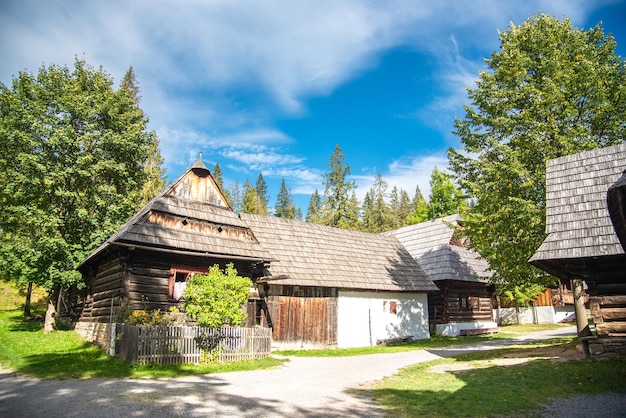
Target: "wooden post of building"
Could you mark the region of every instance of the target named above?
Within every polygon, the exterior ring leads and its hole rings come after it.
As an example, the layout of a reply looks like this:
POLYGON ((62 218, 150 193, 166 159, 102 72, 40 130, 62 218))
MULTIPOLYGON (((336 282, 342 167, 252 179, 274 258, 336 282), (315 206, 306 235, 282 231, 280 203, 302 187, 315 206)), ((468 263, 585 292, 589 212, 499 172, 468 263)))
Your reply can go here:
POLYGON ((573 279, 572 282, 574 298, 575 311, 578 337, 581 342, 584 355, 589 358, 589 350, 588 341, 583 337, 588 337, 592 335, 589 325, 585 307, 584 304, 584 281, 581 279, 573 279))

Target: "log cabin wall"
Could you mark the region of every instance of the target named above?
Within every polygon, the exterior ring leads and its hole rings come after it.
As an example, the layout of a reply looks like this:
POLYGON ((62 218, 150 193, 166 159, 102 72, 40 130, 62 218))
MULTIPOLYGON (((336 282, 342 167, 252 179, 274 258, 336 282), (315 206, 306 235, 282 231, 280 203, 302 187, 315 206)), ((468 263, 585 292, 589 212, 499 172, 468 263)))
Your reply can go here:
POLYGON ((597 339, 589 339, 589 350, 591 354, 596 355, 607 353, 615 353, 626 354, 626 283, 605 283, 601 284, 589 283, 589 306, 595 327, 597 339))
POLYGON ((429 324, 432 331, 436 325, 452 323, 488 321, 493 321, 493 315, 491 299, 492 293, 489 287, 483 283, 448 280, 441 280, 434 283, 439 287, 440 292, 429 292, 429 324))
POLYGON ((126 256, 123 254, 111 254, 100 262, 95 272, 88 274, 85 281, 87 285, 88 290, 82 304, 82 310, 79 321, 83 322, 109 322, 114 311, 119 308, 122 299, 125 295, 123 293, 123 283, 126 265, 126 256))
MULTIPOLYGON (((178 271, 201 273, 207 272, 210 266, 217 264, 223 269, 229 260, 201 257, 195 257, 179 255, 172 253, 137 250, 130 251, 120 250, 118 254, 112 255, 102 260, 98 265, 95 273, 85 275, 88 287, 79 320, 90 322, 109 322, 119 309, 121 304, 127 300, 132 310, 152 310, 157 309, 168 310, 173 306, 180 306, 182 302, 174 300, 172 296, 171 281, 173 272, 178 271)), ((253 279, 259 274, 251 262, 237 261, 234 265, 239 275, 253 279)))

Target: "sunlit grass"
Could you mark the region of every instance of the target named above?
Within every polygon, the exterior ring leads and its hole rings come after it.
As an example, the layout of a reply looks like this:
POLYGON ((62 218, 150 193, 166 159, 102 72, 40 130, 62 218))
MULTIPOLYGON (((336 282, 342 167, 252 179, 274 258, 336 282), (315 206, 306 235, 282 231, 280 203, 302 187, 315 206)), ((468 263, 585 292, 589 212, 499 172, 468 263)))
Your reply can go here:
POLYGON ((44 378, 79 378, 112 377, 144 378, 173 377, 188 375, 250 370, 273 367, 281 364, 285 361, 273 358, 224 364, 212 363, 204 365, 172 365, 168 366, 148 365, 136 365, 111 357, 94 345, 86 341, 75 332, 58 330, 44 334, 42 321, 24 319, 19 306, 23 301, 15 288, 11 284, 3 283, 1 290, 3 298, 0 302, 0 365, 24 374, 44 378))
POLYGON ((555 398, 564 398, 576 395, 626 391, 626 357, 615 357, 602 360, 573 360, 555 363, 539 356, 526 363, 508 366, 493 365, 490 361, 508 355, 533 357, 536 348, 550 346, 570 348, 576 343, 571 338, 569 342, 537 343, 532 348, 509 347, 496 350, 473 353, 416 365, 404 369, 394 376, 375 383, 374 389, 375 399, 387 409, 389 416, 408 417, 418 416, 441 417, 468 417, 499 416, 505 414, 516 416, 538 416, 537 409, 540 404, 555 398), (463 371, 449 372, 435 371, 434 366, 453 365, 456 370, 462 370, 459 364, 467 362, 479 367, 463 371))

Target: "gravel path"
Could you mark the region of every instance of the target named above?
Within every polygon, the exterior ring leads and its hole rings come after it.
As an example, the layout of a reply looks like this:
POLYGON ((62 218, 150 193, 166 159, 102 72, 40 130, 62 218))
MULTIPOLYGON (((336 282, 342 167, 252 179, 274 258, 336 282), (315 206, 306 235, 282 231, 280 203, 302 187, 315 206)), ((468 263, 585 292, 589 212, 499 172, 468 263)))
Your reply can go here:
MULTIPOLYGON (((172 379, 128 379, 42 380, 20 376, 6 371, 0 372, 0 416, 16 417, 127 417, 131 416, 156 417, 190 416, 283 417, 379 417, 385 414, 367 395, 366 383, 388 376, 409 365, 466 352, 492 349, 517 342, 518 340, 490 342, 447 349, 333 358, 307 358, 291 357, 285 365, 276 369, 206 375, 172 379)), ((608 401, 610 405, 616 404, 618 415, 602 414, 603 418, 626 416, 626 395, 622 394, 608 401)), ((594 416, 589 414, 575 415, 585 409, 567 410, 567 415, 559 415, 561 406, 555 403, 547 413, 551 416, 594 416)), ((555 332, 526 335, 522 340, 551 338, 555 332)), ((581 401, 587 404, 594 401, 587 397, 581 401)), ((571 333, 573 329, 559 330, 560 333, 571 333)))

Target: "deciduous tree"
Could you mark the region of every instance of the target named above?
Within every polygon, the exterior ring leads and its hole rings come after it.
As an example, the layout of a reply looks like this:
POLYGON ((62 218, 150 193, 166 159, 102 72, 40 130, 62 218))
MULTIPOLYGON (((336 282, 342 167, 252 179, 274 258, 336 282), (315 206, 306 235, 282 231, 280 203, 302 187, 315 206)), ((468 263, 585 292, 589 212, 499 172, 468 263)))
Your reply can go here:
POLYGON ((552 283, 553 279, 526 262, 545 239, 545 170, 546 160, 598 147, 604 147, 624 141, 626 137, 626 73, 624 60, 615 53, 616 43, 612 36, 606 36, 600 25, 587 30, 572 27, 570 20, 538 15, 518 26, 513 24, 500 34, 501 48, 487 60, 488 70, 481 72, 475 88, 467 89, 471 104, 465 107, 465 117, 455 121, 455 132, 463 144, 462 150, 449 150, 450 167, 474 205, 465 217, 466 232, 474 246, 495 271, 494 279, 502 287, 552 283))
POLYGON ((141 189, 158 173, 144 170, 157 146, 155 136, 146 129, 147 120, 132 95, 124 88, 114 89, 111 77, 102 70, 96 70, 77 58, 72 69, 53 65, 40 68, 37 75, 21 72, 14 78, 10 87, 0 83, 0 200, 2 207, 0 230, 0 270, 23 283, 36 283, 50 291, 52 307, 59 289, 81 284, 81 275, 74 269, 86 256, 116 230, 139 208, 141 189))

